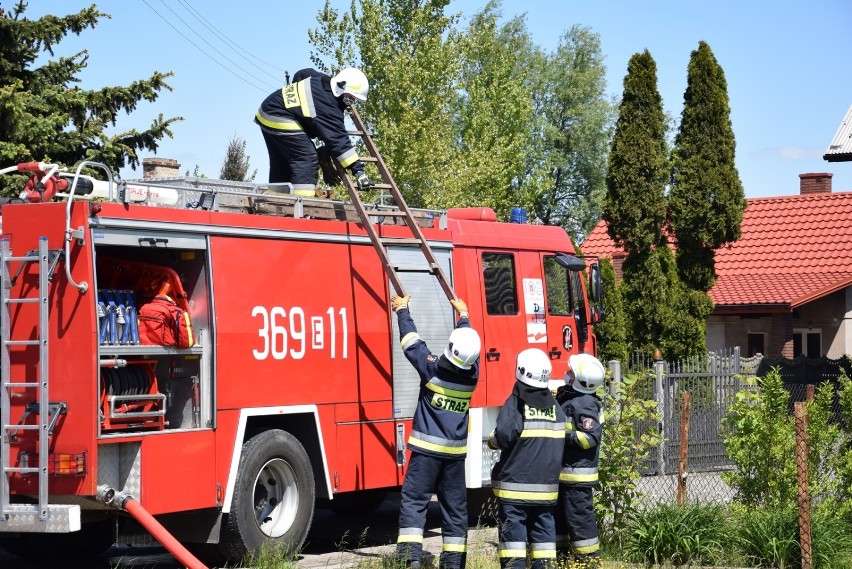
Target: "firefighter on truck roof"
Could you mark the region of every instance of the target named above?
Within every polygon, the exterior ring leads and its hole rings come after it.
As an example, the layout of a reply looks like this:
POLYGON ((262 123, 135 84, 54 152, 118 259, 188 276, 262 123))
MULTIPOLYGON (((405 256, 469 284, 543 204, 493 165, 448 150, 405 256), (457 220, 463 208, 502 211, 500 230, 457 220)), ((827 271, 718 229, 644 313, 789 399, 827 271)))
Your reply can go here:
MULTIPOLYGON (((370 84, 363 72, 354 68, 345 68, 333 77, 307 67, 294 74, 292 83, 270 94, 262 103, 255 116, 255 122, 260 126, 270 158, 269 183, 292 183, 295 195, 315 197, 320 160, 317 148, 312 139, 320 139, 323 144, 321 151, 327 152, 343 167, 349 169, 359 189, 369 188, 372 184, 365 172, 365 168, 351 142, 344 123, 344 109, 358 101, 366 101, 370 84)), ((332 182, 327 177, 323 167, 325 181, 332 182)))
POLYGON ((478 382, 481 342, 478 333, 470 327, 467 306, 462 300, 450 300, 459 315, 456 327, 450 335, 445 352, 439 356, 433 355, 418 334, 408 306, 410 295, 392 297, 392 307, 398 318, 400 341, 405 355, 420 375, 420 390, 408 444, 412 454, 402 487, 396 558, 402 564, 408 563, 412 569, 420 569, 427 507, 433 493, 437 494, 442 520, 442 549, 439 565, 442 569, 464 569, 466 561, 468 520, 467 513, 467 494, 464 468, 467 446, 469 403, 478 382))
POLYGON ((556 557, 554 510, 559 492, 559 478, 566 432, 566 417, 549 388, 549 380, 552 367, 548 355, 538 348, 528 348, 519 353, 516 359, 515 386, 499 412, 494 431, 488 436, 487 443, 490 448, 501 451, 500 458, 492 470, 493 491, 498 500, 499 540, 498 555, 502 569, 525 569, 529 542, 532 569, 544 569, 553 567, 556 557))

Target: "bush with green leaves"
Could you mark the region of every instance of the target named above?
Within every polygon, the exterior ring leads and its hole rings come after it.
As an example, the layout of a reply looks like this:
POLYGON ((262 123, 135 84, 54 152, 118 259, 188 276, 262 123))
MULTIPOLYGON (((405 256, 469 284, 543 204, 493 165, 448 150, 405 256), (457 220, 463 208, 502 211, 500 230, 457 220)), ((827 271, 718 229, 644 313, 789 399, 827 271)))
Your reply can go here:
POLYGON ((637 488, 637 482, 642 476, 640 469, 642 463, 663 440, 656 427, 660 419, 656 401, 644 398, 643 394, 648 393, 647 383, 653 381, 653 374, 626 375, 621 382, 613 384, 612 393, 607 393, 604 397, 605 422, 601 447, 600 474, 600 489, 596 497, 595 506, 598 519, 603 521, 601 529, 605 541, 614 541, 620 546, 621 537, 630 520, 642 506, 642 494, 637 488))
POLYGON ((634 514, 626 534, 623 551, 630 561, 654 564, 670 563, 675 565, 694 564, 718 564, 728 561, 731 553, 730 545, 732 538, 728 515, 722 505, 707 505, 694 503, 683 506, 662 504, 650 509, 634 514))
POLYGON ((723 421, 725 428, 724 443, 727 456, 737 466, 735 471, 723 473, 723 479, 735 490, 735 500, 749 507, 781 507, 795 503, 796 493, 795 448, 795 425, 788 413, 789 394, 784 388, 778 368, 770 370, 763 378, 745 377, 746 388, 736 393, 723 421))

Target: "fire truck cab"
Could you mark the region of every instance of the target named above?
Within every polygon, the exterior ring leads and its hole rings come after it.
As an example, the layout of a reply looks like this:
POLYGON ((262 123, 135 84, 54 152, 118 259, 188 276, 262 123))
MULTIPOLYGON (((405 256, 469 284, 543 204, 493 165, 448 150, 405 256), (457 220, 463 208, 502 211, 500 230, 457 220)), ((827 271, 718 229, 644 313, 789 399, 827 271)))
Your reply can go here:
MULTIPOLYGON (((214 544, 233 561, 270 540, 294 551, 305 541, 317 501, 364 506, 402 483, 407 459, 405 446, 421 381, 401 351, 387 274, 362 226, 351 215, 345 202, 284 196, 263 215, 257 185, 193 178, 147 181, 145 200, 132 201, 122 183, 99 201, 68 194, 47 202, 2 206, 0 346, 2 377, 0 464, 0 545, 19 555, 54 549, 90 551, 107 549, 119 535, 139 529, 129 514, 116 507, 118 496, 131 496, 181 542, 214 544), (190 339, 182 345, 139 337, 143 307, 156 295, 169 296, 190 320, 190 339), (178 195, 172 207, 155 204, 157 194, 178 195)), ((598 267, 577 257, 567 233, 559 227, 499 222, 488 207, 416 212, 426 239, 483 340, 480 383, 472 399, 466 472, 468 488, 487 488, 496 454, 483 444, 514 381, 514 356, 527 347, 539 347, 551 356, 554 379, 561 380, 570 354, 596 351, 591 325, 599 320, 600 276, 598 267)), ((417 248, 394 245, 386 250, 411 297, 410 308, 419 332, 435 354, 442 353, 456 316, 417 248)), ((385 209, 375 206, 375 227, 382 236, 404 237, 409 229, 381 216, 385 209)))

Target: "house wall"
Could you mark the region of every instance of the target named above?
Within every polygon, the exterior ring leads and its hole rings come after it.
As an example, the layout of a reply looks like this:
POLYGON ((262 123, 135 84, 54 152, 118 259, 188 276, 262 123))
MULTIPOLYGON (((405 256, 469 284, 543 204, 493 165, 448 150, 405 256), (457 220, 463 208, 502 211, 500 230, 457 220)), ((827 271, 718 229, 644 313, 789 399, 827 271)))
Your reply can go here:
POLYGON ((713 315, 707 319, 707 350, 714 351, 740 346, 741 353, 747 354, 748 333, 758 333, 765 334, 766 355, 770 357, 793 357, 793 342, 792 338, 794 331, 805 334, 819 331, 821 338, 822 354, 833 359, 839 358, 846 354, 852 354, 852 286, 822 298, 796 309, 792 314, 753 315, 713 315))

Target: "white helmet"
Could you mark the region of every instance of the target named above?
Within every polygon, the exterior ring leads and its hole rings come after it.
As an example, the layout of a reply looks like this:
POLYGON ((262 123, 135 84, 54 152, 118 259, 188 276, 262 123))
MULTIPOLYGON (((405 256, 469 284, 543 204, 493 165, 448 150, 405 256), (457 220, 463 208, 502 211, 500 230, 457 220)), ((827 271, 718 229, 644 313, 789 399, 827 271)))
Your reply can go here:
POLYGON ((516 368, 515 373, 516 379, 520 382, 535 388, 548 388, 550 375, 552 367, 549 357, 542 350, 535 348, 529 348, 520 352, 516 359, 516 368))
POLYGON ((569 357, 569 367, 565 375, 565 380, 566 384, 570 385, 577 391, 584 393, 595 393, 600 386, 604 384, 605 376, 605 369, 602 363, 591 354, 583 354, 573 355, 569 357))
POLYGON ((472 365, 479 357, 481 346, 481 341, 477 332, 469 327, 461 327, 453 330, 449 337, 448 345, 444 353, 445 357, 453 364, 457 367, 465 370, 470 369, 472 365))
POLYGON ((348 94, 361 101, 365 101, 369 90, 369 83, 367 78, 363 72, 355 68, 345 68, 332 78, 331 83, 332 91, 335 97, 339 97, 344 94, 348 94))

